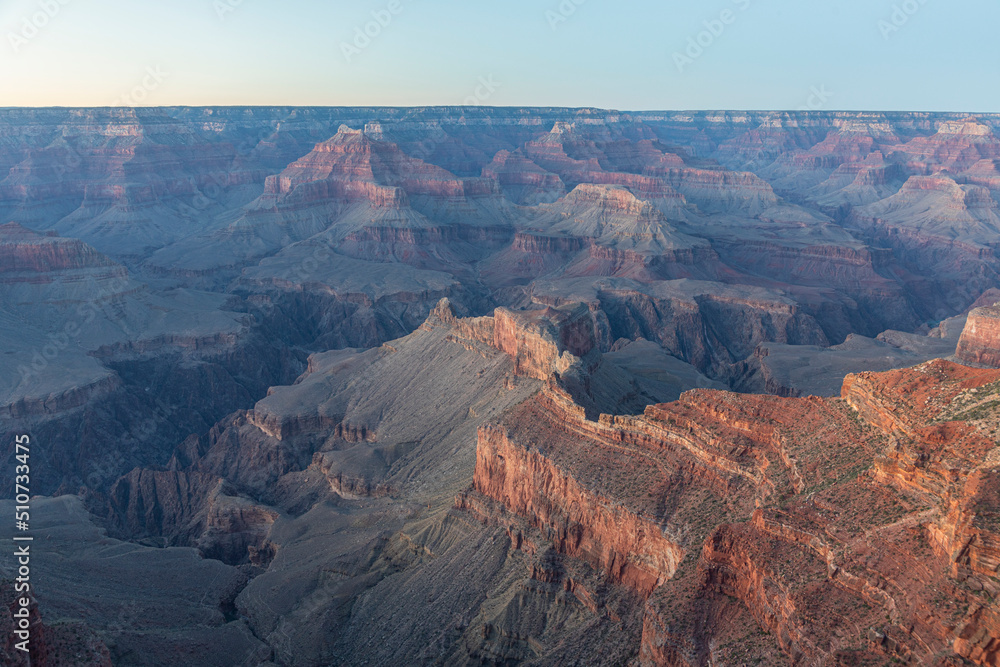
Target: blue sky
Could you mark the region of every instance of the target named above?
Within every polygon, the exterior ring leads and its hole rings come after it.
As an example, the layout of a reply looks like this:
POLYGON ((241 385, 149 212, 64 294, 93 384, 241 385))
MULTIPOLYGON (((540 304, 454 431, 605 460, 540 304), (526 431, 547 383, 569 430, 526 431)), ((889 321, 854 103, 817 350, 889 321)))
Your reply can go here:
POLYGON ((809 105, 827 109, 1000 111, 1000 42, 994 34, 1000 22, 1000 3, 992 0, 721 0, 697 2, 668 0, 304 0, 286 4, 269 0, 7 0, 0 4, 0 106, 104 106, 114 104, 428 105, 479 102, 491 105, 587 106, 623 109, 794 109, 809 105), (367 27, 371 37, 357 37, 367 27))

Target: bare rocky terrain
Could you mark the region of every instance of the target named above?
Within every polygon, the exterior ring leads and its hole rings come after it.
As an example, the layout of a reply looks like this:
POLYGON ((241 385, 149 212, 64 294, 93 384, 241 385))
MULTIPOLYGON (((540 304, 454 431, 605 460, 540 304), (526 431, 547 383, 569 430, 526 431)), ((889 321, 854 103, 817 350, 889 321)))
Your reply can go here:
MULTIPOLYGON (((627 113, 588 109, 149 108, 145 109, 0 109, 0 453, 12 471, 15 434, 31 433, 36 647, 30 664, 217 665, 501 664, 1000 664, 995 481, 1000 315, 999 116, 907 113, 627 113)), ((11 606, 10 564, 0 560, 0 597, 11 606)), ((4 663, 28 664, 7 645, 4 663)))

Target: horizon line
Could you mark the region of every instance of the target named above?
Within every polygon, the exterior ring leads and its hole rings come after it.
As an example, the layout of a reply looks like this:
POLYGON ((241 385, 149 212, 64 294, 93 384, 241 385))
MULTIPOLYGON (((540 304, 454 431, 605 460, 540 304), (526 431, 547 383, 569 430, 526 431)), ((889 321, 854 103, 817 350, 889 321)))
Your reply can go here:
POLYGON ((0 111, 17 110, 145 110, 168 109, 342 109, 434 110, 438 109, 457 110, 535 110, 590 111, 631 114, 646 113, 778 113, 801 114, 877 113, 961 114, 1000 116, 1000 111, 904 109, 877 109, 869 108, 845 109, 734 108, 666 108, 632 109, 594 106, 538 105, 461 105, 449 104, 427 105, 327 105, 305 104, 163 104, 159 105, 46 105, 34 106, 24 105, 0 106, 0 111))

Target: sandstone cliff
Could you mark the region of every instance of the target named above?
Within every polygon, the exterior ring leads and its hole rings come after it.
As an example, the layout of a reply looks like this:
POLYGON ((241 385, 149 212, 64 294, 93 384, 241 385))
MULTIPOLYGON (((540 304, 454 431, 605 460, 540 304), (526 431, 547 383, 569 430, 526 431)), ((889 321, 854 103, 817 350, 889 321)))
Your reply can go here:
POLYGON ((997 664, 997 629, 991 597, 997 585, 999 535, 992 531, 995 454, 997 372, 972 370, 944 362, 932 362, 911 370, 848 377, 841 399, 775 399, 695 390, 673 404, 648 407, 642 417, 603 416, 592 422, 570 396, 552 382, 539 394, 506 413, 496 425, 481 427, 473 491, 459 495, 456 506, 488 523, 507 521, 479 497, 486 497, 527 522, 553 550, 598 568, 611 582, 630 587, 648 599, 641 651, 642 664, 689 665, 784 654, 793 663, 839 664, 849 655, 947 665, 948 654, 982 664, 997 664), (771 642, 739 640, 750 623, 771 634, 771 642), (734 609, 728 599, 741 602, 744 612, 734 609))
POLYGON ((970 312, 966 326, 960 339, 956 355, 958 360, 995 367, 1000 367, 1000 310, 995 305, 986 307, 977 308, 970 312))

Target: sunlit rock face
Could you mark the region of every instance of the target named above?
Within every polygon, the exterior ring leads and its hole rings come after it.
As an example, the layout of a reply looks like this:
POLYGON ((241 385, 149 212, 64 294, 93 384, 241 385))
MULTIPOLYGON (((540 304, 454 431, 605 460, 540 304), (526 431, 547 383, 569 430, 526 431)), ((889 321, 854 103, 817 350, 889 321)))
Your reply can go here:
POLYGON ((993 306, 974 309, 969 315, 967 323, 960 339, 956 355, 960 360, 993 367, 1000 367, 1000 308, 993 306))

